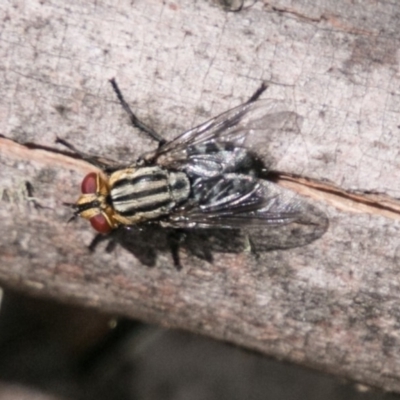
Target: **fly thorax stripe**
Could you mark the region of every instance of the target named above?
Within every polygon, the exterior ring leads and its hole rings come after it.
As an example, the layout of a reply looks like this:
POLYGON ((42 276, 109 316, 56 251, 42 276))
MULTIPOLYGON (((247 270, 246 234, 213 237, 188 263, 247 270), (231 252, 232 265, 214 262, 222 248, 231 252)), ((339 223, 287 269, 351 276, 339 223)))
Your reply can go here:
POLYGON ((121 179, 115 182, 111 190, 111 198, 114 209, 122 215, 129 216, 139 212, 152 212, 156 211, 156 214, 163 213, 163 207, 167 206, 171 201, 170 191, 168 183, 168 173, 159 167, 147 167, 138 169, 131 174, 121 175, 121 179))

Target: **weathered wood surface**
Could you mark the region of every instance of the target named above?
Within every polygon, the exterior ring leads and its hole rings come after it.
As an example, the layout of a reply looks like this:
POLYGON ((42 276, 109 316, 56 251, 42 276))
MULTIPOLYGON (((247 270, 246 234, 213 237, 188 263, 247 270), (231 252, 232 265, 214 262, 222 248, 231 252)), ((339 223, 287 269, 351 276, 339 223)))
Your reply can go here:
POLYGON ((400 371, 399 220, 400 166, 397 160, 400 147, 399 23, 400 4, 380 1, 357 4, 333 0, 311 5, 305 1, 260 1, 239 13, 228 13, 212 2, 140 0, 121 2, 22 2, 17 0, 1 2, 0 71, 0 135, 0 156, 1 222, 0 229, 0 280, 5 286, 163 325, 190 330, 258 350, 266 354, 395 391, 400 391, 400 371), (302 179, 295 179, 295 189, 308 195, 329 216, 330 228, 322 238, 307 246, 285 251, 263 252, 258 260, 248 254, 216 254, 213 265, 183 252, 184 271, 175 271, 168 251, 159 252, 155 268, 146 268, 129 252, 121 247, 108 254, 103 243, 93 255, 86 250, 94 234, 84 220, 66 224, 71 211, 62 206, 63 201, 76 201, 82 176, 92 169, 87 163, 56 152, 55 136, 71 140, 79 149, 127 161, 154 147, 149 140, 133 132, 115 99, 107 79, 116 77, 128 100, 142 117, 168 138, 245 100, 263 79, 271 82, 266 97, 283 99, 304 119, 301 134, 289 141, 281 137, 274 146, 275 168, 313 180, 304 185, 302 179), (25 181, 32 183, 42 210, 26 199, 25 181), (47 150, 28 147, 17 143, 47 146, 47 150))

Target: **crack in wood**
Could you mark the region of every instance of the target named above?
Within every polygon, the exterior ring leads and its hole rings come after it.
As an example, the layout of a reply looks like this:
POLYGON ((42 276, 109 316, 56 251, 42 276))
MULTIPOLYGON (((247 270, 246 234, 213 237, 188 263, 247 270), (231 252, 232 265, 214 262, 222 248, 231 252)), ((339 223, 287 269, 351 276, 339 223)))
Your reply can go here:
MULTIPOLYGON (((332 183, 296 175, 279 172, 273 172, 273 178, 274 182, 303 196, 308 197, 320 202, 324 202, 342 211, 356 213, 365 213, 377 215, 397 220, 400 220, 400 200, 393 198, 382 193, 370 193, 354 192, 343 189, 332 183)), ((98 170, 94 166, 78 158, 74 155, 58 149, 34 144, 21 144, 6 138, 0 136, 0 154, 6 157, 28 161, 30 160, 42 164, 52 164, 56 163, 70 169, 75 169, 79 170, 84 174, 90 171, 98 170)))

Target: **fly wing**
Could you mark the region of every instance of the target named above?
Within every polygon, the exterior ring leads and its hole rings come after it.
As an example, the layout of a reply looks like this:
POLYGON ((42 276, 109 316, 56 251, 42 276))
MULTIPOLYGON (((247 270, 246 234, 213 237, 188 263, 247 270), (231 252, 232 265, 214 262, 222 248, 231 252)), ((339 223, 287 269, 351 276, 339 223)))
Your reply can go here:
MULTIPOLYGON (((271 182, 249 176, 234 174, 227 174, 217 178, 205 180, 199 179, 193 187, 194 199, 178 209, 170 215, 166 225, 170 227, 188 229, 196 228, 229 230, 236 233, 239 228, 247 237, 249 244, 253 251, 266 251, 274 249, 283 249, 303 246, 319 238, 326 232, 329 222, 327 217, 323 212, 300 196, 271 182)), ((227 240, 231 240, 231 233, 225 233, 227 240)))
POLYGON ((187 163, 195 156, 202 155, 207 152, 207 146, 220 145, 223 149, 227 144, 232 147, 245 148, 255 152, 268 164, 268 141, 278 134, 285 139, 284 131, 298 133, 300 129, 300 118, 296 113, 288 111, 286 103, 276 100, 266 99, 240 105, 200 125, 185 132, 173 140, 160 147, 150 158, 156 159, 158 163, 165 166, 178 168, 187 163))
POLYGON ((315 207, 309 204, 293 192, 286 190, 271 182, 244 175, 234 174, 227 174, 213 179, 200 179, 195 182, 192 188, 193 198, 182 206, 177 208, 169 217, 169 225, 176 227, 185 227, 208 228, 212 227, 225 228, 265 228, 272 225, 285 225, 293 223, 309 225, 316 225, 325 224, 323 214, 315 207))

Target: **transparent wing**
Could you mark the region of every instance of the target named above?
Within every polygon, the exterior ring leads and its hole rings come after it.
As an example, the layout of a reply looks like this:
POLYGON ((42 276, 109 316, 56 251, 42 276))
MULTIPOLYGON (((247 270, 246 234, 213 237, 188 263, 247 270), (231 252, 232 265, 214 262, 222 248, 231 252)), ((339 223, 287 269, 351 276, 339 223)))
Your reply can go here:
POLYGON ((196 127, 185 132, 173 140, 160 147, 151 157, 159 164, 166 166, 177 167, 200 155, 204 156, 213 144, 225 148, 227 144, 232 147, 245 148, 256 153, 263 159, 268 158, 268 141, 275 139, 277 134, 287 142, 288 138, 283 132, 297 133, 300 131, 301 118, 296 113, 287 111, 287 105, 281 101, 268 99, 240 105, 196 127))
POLYGON ((327 220, 324 214, 319 210, 294 193, 269 182, 249 176, 234 174, 227 174, 216 178, 205 180, 200 178, 193 186, 194 198, 170 215, 168 221, 170 226, 185 228, 256 228, 267 229, 272 225, 288 225, 293 223, 303 225, 321 226, 327 224, 327 220))

